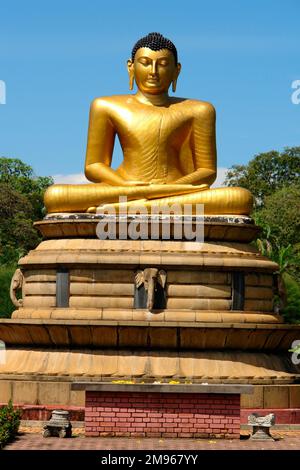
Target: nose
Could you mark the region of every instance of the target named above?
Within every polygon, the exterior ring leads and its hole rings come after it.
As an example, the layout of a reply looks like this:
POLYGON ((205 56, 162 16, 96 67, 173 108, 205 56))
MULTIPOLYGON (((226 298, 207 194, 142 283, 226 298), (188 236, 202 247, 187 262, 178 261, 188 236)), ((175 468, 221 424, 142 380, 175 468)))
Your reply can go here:
POLYGON ((152 62, 151 69, 151 73, 152 75, 156 75, 157 73, 157 64, 156 60, 153 60, 152 62))

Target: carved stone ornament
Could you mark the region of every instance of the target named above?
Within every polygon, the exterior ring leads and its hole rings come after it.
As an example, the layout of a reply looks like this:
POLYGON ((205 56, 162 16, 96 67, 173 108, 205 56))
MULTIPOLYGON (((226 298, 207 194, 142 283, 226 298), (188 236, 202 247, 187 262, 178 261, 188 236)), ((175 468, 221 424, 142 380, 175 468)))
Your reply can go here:
POLYGON ((164 288, 166 284, 167 273, 163 270, 159 270, 156 268, 145 268, 147 269, 137 271, 135 275, 135 282, 137 289, 143 284, 146 292, 147 292, 147 309, 151 311, 153 307, 155 299, 155 295, 157 284, 159 284, 164 288))
POLYGON ((23 303, 23 299, 18 299, 16 295, 18 290, 22 289, 24 278, 22 271, 20 269, 16 269, 16 270, 12 278, 10 288, 10 297, 12 302, 17 308, 22 307, 23 303))
POLYGON ((248 425, 253 426, 253 432, 249 439, 258 440, 274 440, 270 433, 270 427, 275 424, 275 415, 272 413, 265 416, 261 416, 256 413, 254 413, 248 416, 248 425))
POLYGON ((68 437, 72 437, 72 426, 69 417, 69 412, 62 410, 53 410, 51 418, 44 426, 43 437, 58 437, 63 438, 68 437))

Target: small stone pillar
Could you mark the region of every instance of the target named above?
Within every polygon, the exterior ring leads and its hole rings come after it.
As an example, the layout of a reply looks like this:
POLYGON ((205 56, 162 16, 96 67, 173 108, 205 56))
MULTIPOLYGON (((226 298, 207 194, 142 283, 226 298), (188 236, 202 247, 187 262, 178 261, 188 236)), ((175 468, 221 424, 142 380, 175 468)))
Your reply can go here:
POLYGON ((72 436, 72 426, 69 417, 69 412, 62 410, 53 410, 51 418, 44 427, 43 437, 58 437, 63 438, 72 436))
POLYGON ((248 416, 248 425, 253 426, 252 434, 249 439, 256 440, 274 440, 270 433, 270 427, 275 424, 275 414, 272 413, 265 416, 261 416, 256 413, 254 413, 248 416))

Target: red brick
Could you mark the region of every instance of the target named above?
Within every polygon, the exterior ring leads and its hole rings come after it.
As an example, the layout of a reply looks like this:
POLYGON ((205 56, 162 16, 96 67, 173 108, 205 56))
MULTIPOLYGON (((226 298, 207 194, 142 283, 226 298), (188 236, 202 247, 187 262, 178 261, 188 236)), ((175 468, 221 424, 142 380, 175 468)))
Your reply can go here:
POLYGON ((100 412, 94 411, 90 412, 89 412, 85 415, 87 416, 94 417, 98 417, 100 416, 100 412))
POLYGON ((164 425, 165 428, 175 428, 179 427, 174 423, 171 423, 165 422, 164 425))
POLYGON ((156 428, 158 427, 158 423, 156 422, 149 422, 151 423, 147 423, 147 427, 153 429, 151 428, 156 428))
POLYGON ((230 397, 222 395, 214 395, 204 394, 200 397, 193 394, 147 394, 137 393, 131 394, 122 392, 106 393, 95 392, 91 395, 87 393, 87 405, 86 422, 88 432, 112 432, 115 428, 114 435, 119 432, 122 436, 126 434, 132 436, 136 433, 142 433, 148 437, 152 437, 170 434, 176 436, 204 434, 206 435, 227 434, 231 436, 239 433, 240 424, 239 417, 239 396, 230 397), (90 427, 95 421, 97 421, 98 427, 90 427), (91 415, 96 412, 96 416, 91 415))
POLYGON ((117 415, 113 412, 101 412, 101 416, 106 417, 114 417, 117 415))

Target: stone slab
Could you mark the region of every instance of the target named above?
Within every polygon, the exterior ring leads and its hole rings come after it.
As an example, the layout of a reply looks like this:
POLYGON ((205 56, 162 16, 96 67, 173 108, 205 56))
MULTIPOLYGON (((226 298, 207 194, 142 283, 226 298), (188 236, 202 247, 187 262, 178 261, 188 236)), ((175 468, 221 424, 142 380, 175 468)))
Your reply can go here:
POLYGON ((253 394, 253 385, 219 384, 208 385, 202 384, 171 384, 173 385, 165 384, 120 384, 85 382, 73 382, 71 385, 71 390, 80 390, 100 392, 108 392, 106 391, 115 392, 153 393, 188 393, 199 394, 203 393, 208 394, 253 394))
MULTIPOLYGON (((174 239, 175 226, 179 223, 190 223, 194 232, 197 225, 204 225, 203 230, 205 239, 250 242, 257 236, 260 230, 254 223, 250 217, 244 216, 217 215, 213 216, 198 216, 150 215, 146 216, 142 215, 120 215, 114 216, 95 214, 73 213, 62 213, 60 214, 48 214, 43 221, 36 222, 35 225, 45 238, 51 239, 52 238, 85 237, 96 238, 96 233, 97 225, 100 221, 106 223, 115 224, 117 235, 119 230, 119 225, 121 222, 124 230, 124 224, 141 223, 146 225, 149 238, 151 238, 151 232, 155 223, 155 233, 159 232, 161 237, 163 225, 167 223, 169 227, 169 236, 166 231, 163 232, 166 239, 174 239)), ((184 230, 182 230, 183 234, 184 240, 184 230)))

